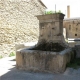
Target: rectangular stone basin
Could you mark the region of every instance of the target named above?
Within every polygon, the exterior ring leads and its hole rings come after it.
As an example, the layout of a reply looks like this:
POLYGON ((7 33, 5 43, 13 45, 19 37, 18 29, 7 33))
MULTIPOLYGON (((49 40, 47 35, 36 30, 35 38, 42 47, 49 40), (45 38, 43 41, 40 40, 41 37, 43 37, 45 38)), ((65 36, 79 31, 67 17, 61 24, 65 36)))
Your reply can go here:
POLYGON ((74 57, 70 57, 73 55, 74 55, 74 54, 71 48, 67 49, 66 49, 60 52, 54 52, 46 51, 32 50, 25 49, 19 50, 17 50, 16 55, 16 67, 19 69, 23 70, 32 71, 37 72, 35 71, 42 72, 48 72, 55 73, 53 72, 57 73, 61 73, 64 72, 66 68, 66 64, 71 61, 71 59, 74 57))

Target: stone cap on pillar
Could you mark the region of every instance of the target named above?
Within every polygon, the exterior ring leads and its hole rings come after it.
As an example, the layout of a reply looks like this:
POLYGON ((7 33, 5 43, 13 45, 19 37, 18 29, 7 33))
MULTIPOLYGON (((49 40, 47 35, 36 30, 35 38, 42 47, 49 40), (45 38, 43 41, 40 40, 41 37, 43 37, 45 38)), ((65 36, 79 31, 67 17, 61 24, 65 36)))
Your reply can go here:
POLYGON ((47 20, 50 20, 48 21, 53 20, 51 21, 59 20, 63 20, 65 15, 62 13, 53 13, 55 14, 51 14, 39 15, 35 16, 37 17, 39 21, 43 21, 43 22, 47 20))

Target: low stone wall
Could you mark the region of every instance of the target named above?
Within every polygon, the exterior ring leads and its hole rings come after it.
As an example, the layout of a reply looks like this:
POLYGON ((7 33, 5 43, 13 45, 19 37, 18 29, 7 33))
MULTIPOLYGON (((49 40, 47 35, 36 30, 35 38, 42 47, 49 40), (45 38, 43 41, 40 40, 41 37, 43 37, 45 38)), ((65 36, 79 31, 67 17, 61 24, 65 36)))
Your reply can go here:
POLYGON ((45 51, 33 50, 23 49, 21 50, 17 50, 16 55, 16 67, 19 69, 30 71, 32 71, 37 72, 35 71, 44 72, 42 71, 47 72, 52 72, 53 74, 53 72, 57 73, 64 72, 66 68, 66 64, 70 62, 72 58, 71 55, 72 53, 74 55, 73 51, 71 50, 73 49, 67 49, 60 52, 55 52, 45 51))

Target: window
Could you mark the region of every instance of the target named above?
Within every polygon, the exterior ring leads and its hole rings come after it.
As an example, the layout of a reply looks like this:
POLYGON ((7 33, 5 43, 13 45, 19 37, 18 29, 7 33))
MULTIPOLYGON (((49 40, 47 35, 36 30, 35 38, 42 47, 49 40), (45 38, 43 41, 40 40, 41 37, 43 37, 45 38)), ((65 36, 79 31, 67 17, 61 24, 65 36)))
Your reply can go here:
POLYGON ((77 36, 77 34, 74 35, 77 36))

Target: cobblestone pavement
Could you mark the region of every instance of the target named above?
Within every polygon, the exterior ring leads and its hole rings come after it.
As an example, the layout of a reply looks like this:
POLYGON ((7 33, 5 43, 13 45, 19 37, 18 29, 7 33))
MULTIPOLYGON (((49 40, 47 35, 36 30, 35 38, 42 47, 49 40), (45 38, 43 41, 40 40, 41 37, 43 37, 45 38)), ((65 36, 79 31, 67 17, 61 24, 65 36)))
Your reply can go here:
POLYGON ((16 64, 15 57, 5 57, 7 58, 0 59, 0 80, 80 80, 80 68, 76 70, 71 68, 67 68, 66 71, 62 74, 58 74, 44 73, 39 73, 27 72, 19 70, 18 70, 15 68, 16 64))

